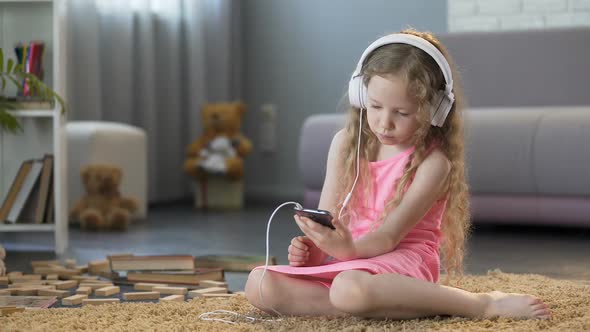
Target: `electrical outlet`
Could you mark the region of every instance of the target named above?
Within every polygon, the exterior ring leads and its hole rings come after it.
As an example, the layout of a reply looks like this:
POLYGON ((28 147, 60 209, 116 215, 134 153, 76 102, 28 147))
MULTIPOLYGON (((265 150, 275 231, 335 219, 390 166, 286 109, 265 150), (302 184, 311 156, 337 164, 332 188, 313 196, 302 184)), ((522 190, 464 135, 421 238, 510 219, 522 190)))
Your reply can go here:
POLYGON ((268 153, 272 153, 276 152, 277 142, 276 132, 277 128, 277 108, 275 104, 265 104, 261 106, 260 115, 259 140, 259 147, 262 152, 268 153))

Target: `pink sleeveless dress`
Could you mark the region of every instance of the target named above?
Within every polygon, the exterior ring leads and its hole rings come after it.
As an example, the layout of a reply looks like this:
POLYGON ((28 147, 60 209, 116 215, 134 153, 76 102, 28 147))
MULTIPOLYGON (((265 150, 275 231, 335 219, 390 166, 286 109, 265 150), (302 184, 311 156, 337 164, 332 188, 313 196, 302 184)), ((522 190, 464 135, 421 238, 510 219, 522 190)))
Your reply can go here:
MULTIPOLYGON (((439 248, 441 237, 440 227, 446 204, 446 199, 441 199, 436 202, 423 218, 407 235, 393 251, 375 257, 342 261, 335 260, 327 262, 323 265, 310 267, 295 267, 287 265, 268 266, 268 270, 306 279, 314 280, 330 288, 332 280, 341 272, 348 270, 363 270, 373 274, 381 274, 392 273, 432 282, 438 281, 440 267, 439 248)), ((380 218, 386 202, 395 190, 394 182, 402 176, 404 168, 414 148, 412 147, 387 159, 370 163, 371 178, 373 182, 371 196, 359 207, 355 207, 349 226, 353 239, 359 239, 369 232, 378 228, 378 224, 373 225, 374 221, 380 218)), ((264 269, 263 265, 255 269, 264 269)), ((358 188, 360 193, 364 189, 358 188)))

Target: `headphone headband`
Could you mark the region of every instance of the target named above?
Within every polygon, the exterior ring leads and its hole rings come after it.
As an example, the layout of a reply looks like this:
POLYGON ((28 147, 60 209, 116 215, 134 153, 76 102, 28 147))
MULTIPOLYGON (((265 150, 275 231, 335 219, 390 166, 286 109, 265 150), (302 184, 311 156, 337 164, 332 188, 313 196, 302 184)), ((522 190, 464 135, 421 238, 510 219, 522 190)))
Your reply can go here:
POLYGON ((442 92, 441 100, 434 101, 436 109, 432 110, 432 124, 441 127, 454 101, 452 72, 449 64, 444 56, 433 44, 422 38, 414 35, 402 33, 397 33, 382 37, 370 44, 368 48, 363 53, 352 75, 349 85, 349 97, 352 105, 361 108, 366 108, 366 88, 363 84, 361 70, 366 57, 377 48, 385 45, 398 43, 411 45, 422 50, 431 56, 438 65, 442 72, 445 80, 445 88, 442 92))

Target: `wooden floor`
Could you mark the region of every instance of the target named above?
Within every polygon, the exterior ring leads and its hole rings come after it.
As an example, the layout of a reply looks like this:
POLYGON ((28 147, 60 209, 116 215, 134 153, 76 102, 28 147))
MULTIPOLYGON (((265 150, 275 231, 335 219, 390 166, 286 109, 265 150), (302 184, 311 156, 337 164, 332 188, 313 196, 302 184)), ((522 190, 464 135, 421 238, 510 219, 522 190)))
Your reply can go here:
MULTIPOLYGON (((268 219, 277 205, 269 204, 248 204, 243 211, 223 212, 210 212, 196 211, 188 204, 169 204, 150 207, 148 219, 133 224, 127 232, 85 232, 76 227, 70 228, 70 247, 64 258, 76 258, 79 263, 102 258, 111 253, 129 252, 137 254, 188 254, 195 255, 218 254, 242 254, 263 255, 265 251, 265 238, 268 219)), ((505 272, 541 274, 558 278, 590 280, 590 227, 585 229, 509 226, 476 225, 471 236, 465 268, 467 273, 482 274, 497 268, 505 272)), ((31 259, 53 259, 53 237, 46 233, 0 233, 0 242, 9 250, 6 263, 9 270, 29 271, 31 259)), ((292 218, 291 207, 287 206, 277 213, 270 227, 270 253, 278 258, 280 264, 287 263, 287 247, 291 238, 300 234, 292 218)), ((243 290, 247 273, 225 273, 231 291, 243 290)))

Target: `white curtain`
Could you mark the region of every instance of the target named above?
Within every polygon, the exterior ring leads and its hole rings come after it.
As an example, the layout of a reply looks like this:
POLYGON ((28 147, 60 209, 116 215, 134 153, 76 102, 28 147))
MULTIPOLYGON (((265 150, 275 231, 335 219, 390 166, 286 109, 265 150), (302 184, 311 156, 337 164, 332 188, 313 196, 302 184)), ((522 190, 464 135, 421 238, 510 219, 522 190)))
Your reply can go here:
POLYGON ((149 202, 174 200, 188 196, 191 191, 191 181, 182 170, 186 147, 200 132, 200 108, 203 103, 240 99, 241 69, 240 2, 228 0, 66 0, 67 72, 68 120, 101 120, 127 123, 146 129, 148 140, 149 202))

